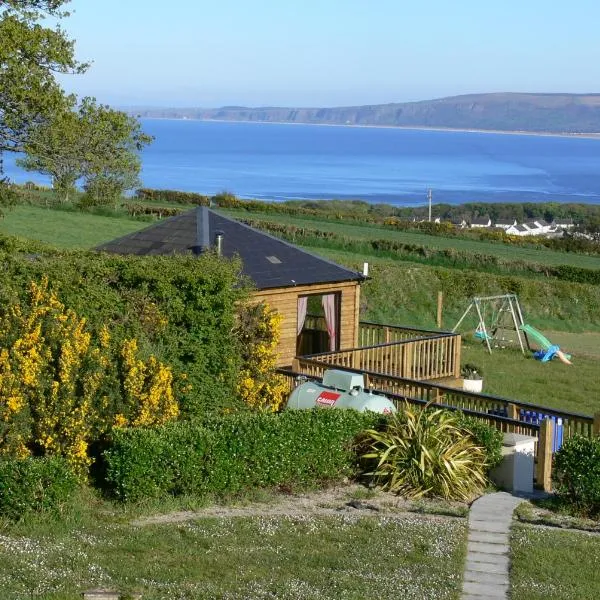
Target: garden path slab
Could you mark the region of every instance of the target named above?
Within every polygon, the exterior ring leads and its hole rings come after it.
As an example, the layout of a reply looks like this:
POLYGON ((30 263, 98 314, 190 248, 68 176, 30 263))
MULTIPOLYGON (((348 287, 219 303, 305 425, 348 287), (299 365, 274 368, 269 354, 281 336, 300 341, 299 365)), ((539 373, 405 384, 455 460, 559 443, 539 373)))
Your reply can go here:
POLYGON ((469 516, 469 528, 466 563, 463 581, 463 600, 472 600, 476 598, 507 599, 509 587, 509 534, 513 511, 524 499, 505 492, 499 492, 482 496, 473 503, 469 516))

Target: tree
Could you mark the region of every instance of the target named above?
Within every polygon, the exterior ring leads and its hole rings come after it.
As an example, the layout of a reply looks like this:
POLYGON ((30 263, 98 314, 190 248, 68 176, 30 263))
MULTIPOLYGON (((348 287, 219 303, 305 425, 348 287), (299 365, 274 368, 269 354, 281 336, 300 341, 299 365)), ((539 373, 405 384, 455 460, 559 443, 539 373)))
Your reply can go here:
POLYGON ((84 178, 88 202, 94 204, 105 203, 121 195, 123 191, 136 187, 141 164, 137 153, 153 139, 142 132, 139 122, 125 113, 96 103, 95 99, 86 97, 81 102, 79 106, 57 112, 48 120, 39 122, 30 130, 28 140, 24 143, 25 158, 19 159, 18 164, 27 170, 41 172, 52 177, 53 186, 63 200, 68 201, 77 180, 84 178))
POLYGON ((63 108, 69 99, 56 81, 55 73, 80 73, 86 69, 87 65, 76 61, 74 57, 74 42, 68 39, 60 27, 50 28, 40 24, 46 16, 59 18, 67 14, 60 10, 69 0, 3 0, 0 12, 0 55, 0 151, 21 151, 29 131, 39 120, 47 119, 59 109, 63 108))
POLYGON ((88 66, 75 60, 73 43, 59 27, 49 28, 40 24, 45 17, 60 18, 67 15, 60 9, 70 0, 3 0, 0 5, 0 206, 9 204, 13 197, 6 181, 2 176, 2 151, 22 151, 29 131, 40 119, 46 119, 69 100, 55 79, 55 73, 72 73, 83 72, 88 66))

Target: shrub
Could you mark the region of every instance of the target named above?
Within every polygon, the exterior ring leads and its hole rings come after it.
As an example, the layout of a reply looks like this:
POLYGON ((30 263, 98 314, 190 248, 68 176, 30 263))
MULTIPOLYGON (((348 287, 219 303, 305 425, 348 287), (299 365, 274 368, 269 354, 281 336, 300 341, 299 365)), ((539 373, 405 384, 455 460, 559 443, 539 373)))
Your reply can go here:
POLYGON ((588 438, 579 435, 575 435, 564 443, 554 458, 554 479, 558 497, 576 512, 588 516, 596 517, 600 515, 600 437, 588 438))
POLYGON ((0 515, 16 520, 28 512, 57 509, 70 500, 77 487, 77 481, 66 462, 62 459, 54 457, 50 458, 9 459, 0 461, 0 515))
POLYGON ((183 494, 232 494, 256 487, 292 486, 309 487, 325 481, 338 481, 356 473, 357 464, 353 443, 359 432, 376 424, 382 418, 378 415, 338 410, 314 410, 277 413, 242 413, 208 417, 202 421, 178 422, 151 429, 126 429, 114 431, 108 449, 104 452, 108 488, 122 501, 136 501, 144 498, 183 494))
POLYGON ((286 380, 275 372, 277 355, 276 349, 279 341, 282 318, 277 312, 272 310, 264 302, 253 306, 247 306, 240 311, 239 323, 237 333, 241 341, 242 367, 239 374, 237 390, 245 404, 252 408, 276 411, 280 408, 288 391, 286 380))
POLYGON ((502 459, 502 448, 503 436, 502 432, 495 427, 480 419, 466 416, 462 413, 457 413, 459 425, 470 433, 476 445, 484 449, 486 454, 486 467, 488 472, 498 465, 502 459))
POLYGON ((484 449, 476 444, 469 432, 461 424, 457 414, 442 410, 416 407, 406 404, 403 409, 393 414, 383 431, 369 429, 362 442, 368 449, 362 456, 373 469, 364 474, 375 484, 386 490, 412 498, 427 496, 441 497, 446 499, 467 500, 482 489, 485 484, 486 455, 484 449))
POLYGON ((152 356, 146 361, 139 359, 137 340, 125 339, 119 352, 110 348, 110 334, 104 325, 99 332, 92 332, 84 319, 63 305, 49 288, 47 277, 40 284, 30 282, 28 301, 12 303, 0 315, 0 401, 0 455, 22 458, 30 453, 64 456, 74 473, 85 479, 91 461, 87 448, 98 434, 109 431, 114 424, 150 425, 164 422, 178 415, 178 406, 172 395, 172 370, 152 356))

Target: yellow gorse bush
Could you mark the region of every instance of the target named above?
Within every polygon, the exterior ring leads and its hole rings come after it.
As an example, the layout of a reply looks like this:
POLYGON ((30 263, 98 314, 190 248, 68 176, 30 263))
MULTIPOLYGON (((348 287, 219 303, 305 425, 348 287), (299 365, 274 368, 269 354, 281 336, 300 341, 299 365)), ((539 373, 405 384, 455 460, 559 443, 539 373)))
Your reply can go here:
POLYGON ((27 302, 10 306, 0 318, 0 454, 25 457, 33 451, 47 455, 64 456, 78 476, 85 477, 91 461, 88 450, 91 440, 116 425, 150 425, 163 422, 178 416, 178 407, 172 392, 173 377, 171 369, 152 356, 146 361, 139 359, 136 339, 125 340, 119 354, 111 351, 109 329, 104 325, 95 338, 86 326, 86 320, 64 306, 49 288, 47 277, 39 283, 31 282, 27 302), (114 374, 120 367, 123 373, 121 386, 114 374), (124 410, 114 415, 115 403, 124 410))
POLYGON ((279 340, 282 317, 277 312, 272 310, 265 303, 248 308, 245 314, 246 322, 242 336, 242 341, 244 345, 244 363, 240 371, 237 388, 240 396, 249 407, 256 409, 263 409, 273 411, 279 410, 287 394, 287 384, 283 377, 275 373, 277 355, 276 350, 279 340))

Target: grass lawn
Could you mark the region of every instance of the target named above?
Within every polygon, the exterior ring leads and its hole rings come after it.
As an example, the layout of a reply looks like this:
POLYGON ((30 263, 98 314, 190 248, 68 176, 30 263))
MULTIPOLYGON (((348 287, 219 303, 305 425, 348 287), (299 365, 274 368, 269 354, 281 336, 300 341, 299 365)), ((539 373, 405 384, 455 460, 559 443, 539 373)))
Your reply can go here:
POLYGON ((126 217, 119 218, 95 215, 86 213, 47 209, 39 207, 23 205, 5 211, 5 216, 0 221, 0 233, 44 242, 60 248, 89 248, 148 226, 150 222, 134 220, 126 217))
POLYGON ((282 223, 337 233, 358 240, 384 239, 397 241, 402 243, 419 245, 439 249, 454 249, 479 254, 491 255, 510 260, 519 260, 549 265, 572 265, 592 269, 600 269, 600 257, 575 254, 564 253, 546 249, 516 247, 508 244, 488 242, 449 237, 436 236, 413 232, 397 231, 373 225, 358 225, 342 223, 335 223, 308 218, 234 210, 223 210, 222 212, 236 218, 245 218, 282 223))
POLYGON ((600 596, 600 536, 583 533, 564 532, 557 530, 539 529, 526 526, 516 526, 513 530, 511 538, 511 600, 597 600, 600 596))
POLYGON ((0 532, 0 586, 3 600, 31 598, 50 600, 77 600, 83 590, 101 586, 125 592, 141 591, 144 600, 201 599, 316 599, 378 600, 403 598, 418 600, 459 598, 466 541, 465 520, 433 518, 420 515, 391 515, 382 513, 363 517, 341 512, 334 517, 307 514, 204 517, 182 522, 134 526, 125 510, 101 503, 62 520, 39 517, 14 525, 5 525, 0 532))
POLYGON ((575 347, 569 349, 573 354, 572 361, 574 366, 567 366, 556 359, 546 364, 534 359, 529 355, 525 356, 518 350, 510 348, 496 349, 490 355, 482 344, 475 343, 463 344, 462 363, 471 362, 482 367, 484 375, 484 393, 517 399, 562 410, 591 414, 600 410, 600 397, 598 390, 600 383, 600 359, 578 355, 575 347))

